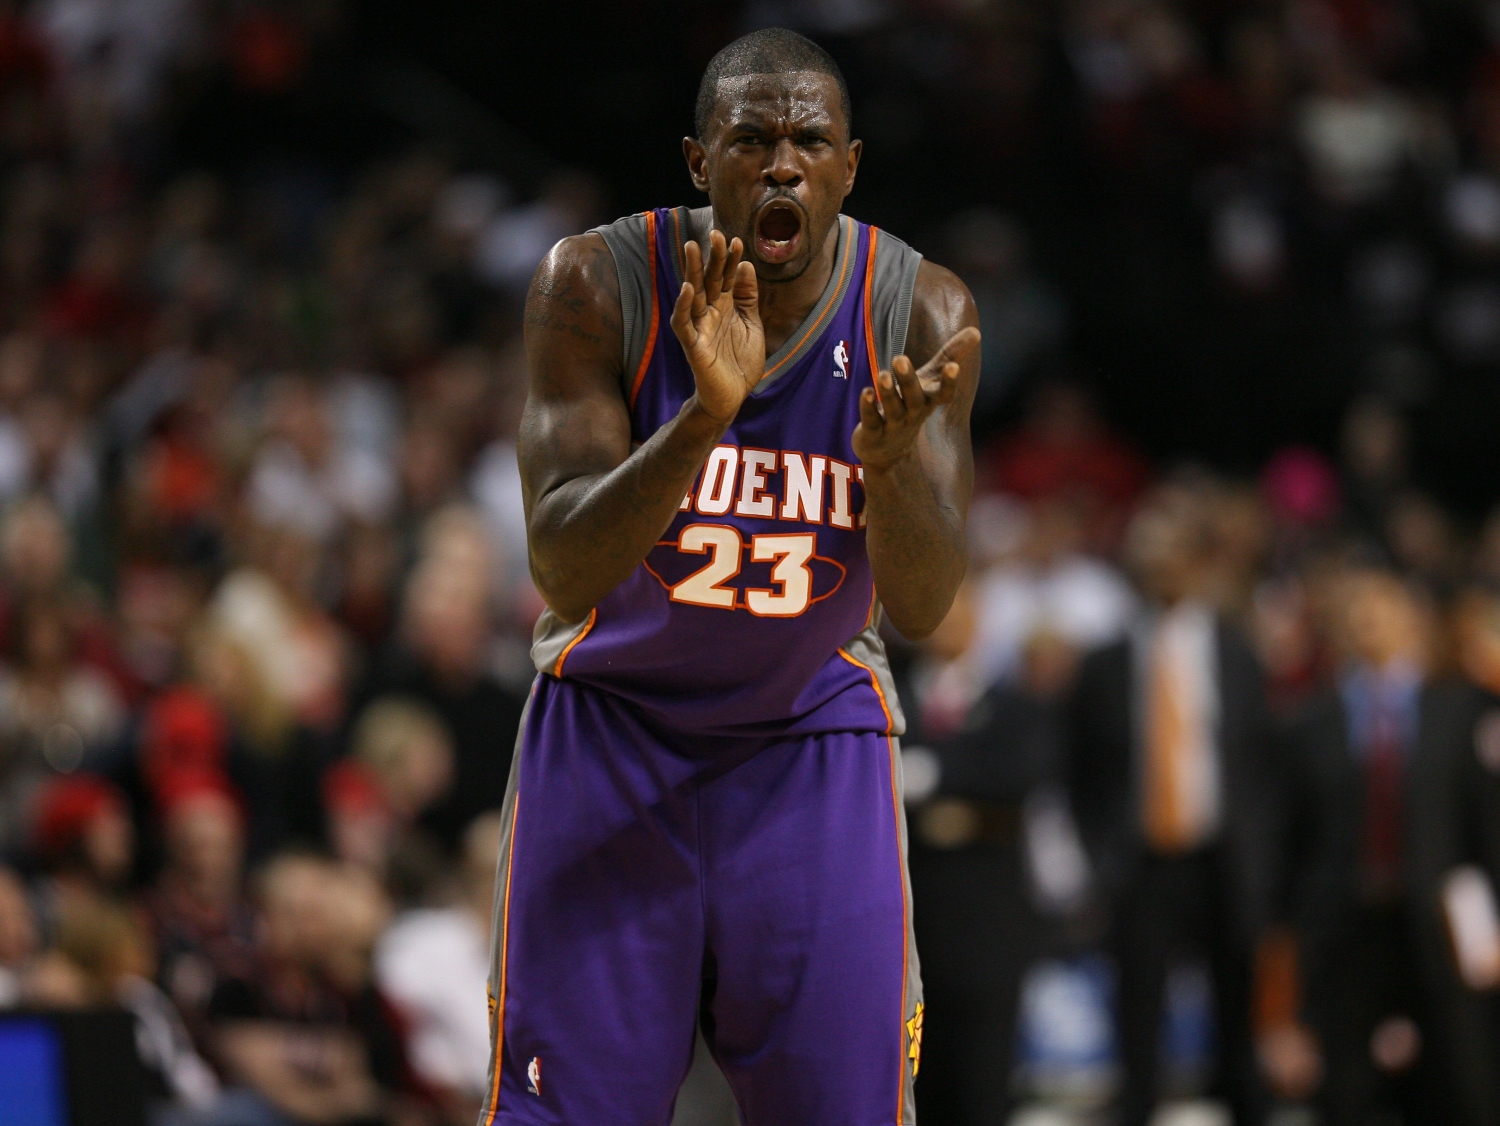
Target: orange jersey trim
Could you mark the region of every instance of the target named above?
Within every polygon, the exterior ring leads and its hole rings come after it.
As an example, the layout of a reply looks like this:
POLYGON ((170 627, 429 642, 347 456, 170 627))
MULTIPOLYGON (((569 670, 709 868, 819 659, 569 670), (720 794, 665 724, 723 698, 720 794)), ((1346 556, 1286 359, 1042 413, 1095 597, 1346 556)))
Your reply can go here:
POLYGON ((880 399, 880 387, 878 378, 880 371, 873 330, 872 299, 873 279, 878 229, 872 225, 869 229, 870 240, 864 284, 863 307, 867 350, 872 377, 872 383, 879 403, 880 399))
POLYGON ((633 379, 628 407, 633 411, 654 351, 659 324, 659 311, 657 273, 656 214, 649 210, 646 214, 647 226, 647 237, 651 270, 651 311, 647 341, 639 364, 633 379))
POLYGON ((514 857, 517 843, 516 828, 518 823, 519 803, 518 789, 514 807, 513 805, 509 855, 507 859, 506 878, 502 923, 502 944, 500 962, 500 986, 497 1004, 497 1026, 494 1057, 494 1077, 491 1091, 490 1108, 484 1126, 493 1126, 498 1112, 503 1070, 504 1034, 508 968, 508 943, 510 924, 510 903, 514 857))
POLYGON ((553 669, 553 675, 559 679, 563 677, 565 661, 572 651, 589 633, 596 623, 597 617, 597 607, 590 611, 589 616, 579 634, 569 642, 560 655, 553 669))
POLYGON ((863 670, 869 675, 872 686, 877 696, 887 723, 886 733, 890 734, 894 726, 893 717, 877 675, 871 667, 853 657, 841 647, 837 653, 851 664, 863 670))

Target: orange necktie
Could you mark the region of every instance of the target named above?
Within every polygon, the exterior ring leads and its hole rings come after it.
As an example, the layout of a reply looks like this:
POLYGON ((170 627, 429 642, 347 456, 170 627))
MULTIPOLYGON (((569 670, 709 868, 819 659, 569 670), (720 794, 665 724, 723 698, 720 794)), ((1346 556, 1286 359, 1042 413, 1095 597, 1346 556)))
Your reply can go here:
POLYGON ((1158 853, 1171 854, 1187 851, 1192 842, 1184 784, 1184 761, 1188 752, 1188 726, 1181 682, 1175 665, 1159 633, 1154 649, 1147 705, 1147 723, 1145 746, 1144 828, 1148 844, 1158 853))

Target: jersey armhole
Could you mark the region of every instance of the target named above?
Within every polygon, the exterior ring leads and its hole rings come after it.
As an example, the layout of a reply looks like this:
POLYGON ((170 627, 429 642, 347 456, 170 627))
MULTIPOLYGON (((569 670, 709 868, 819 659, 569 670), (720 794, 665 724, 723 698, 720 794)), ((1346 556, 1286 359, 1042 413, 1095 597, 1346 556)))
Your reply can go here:
POLYGON ((878 365, 881 370, 887 370, 894 358, 905 351, 915 283, 923 255, 882 228, 876 247, 871 282, 871 315, 878 365))
POLYGON ((615 263, 620 294, 623 349, 621 379, 622 394, 629 403, 636 374, 649 343, 649 331, 653 309, 652 275, 655 248, 651 244, 647 214, 639 213, 593 229, 604 239, 615 263))

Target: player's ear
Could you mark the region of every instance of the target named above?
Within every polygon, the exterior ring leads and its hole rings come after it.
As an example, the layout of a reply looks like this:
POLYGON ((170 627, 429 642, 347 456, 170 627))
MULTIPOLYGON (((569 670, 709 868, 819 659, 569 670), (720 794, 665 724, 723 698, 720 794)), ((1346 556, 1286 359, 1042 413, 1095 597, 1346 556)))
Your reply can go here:
POLYGON ((705 193, 709 192, 709 182, 706 169, 707 153, 702 143, 692 136, 683 137, 683 151, 692 183, 697 190, 705 193))
POLYGON ((862 154, 862 140, 853 140, 849 143, 846 161, 846 175, 844 187, 845 196, 852 192, 855 182, 859 161, 862 154))

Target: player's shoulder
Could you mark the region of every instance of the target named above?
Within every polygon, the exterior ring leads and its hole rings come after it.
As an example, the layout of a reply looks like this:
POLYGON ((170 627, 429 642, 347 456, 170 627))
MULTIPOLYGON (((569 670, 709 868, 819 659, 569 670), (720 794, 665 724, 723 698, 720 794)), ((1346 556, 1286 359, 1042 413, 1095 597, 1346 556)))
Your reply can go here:
POLYGON ((977 309, 969 287, 952 271, 925 258, 919 264, 913 289, 911 319, 913 336, 930 336, 944 340, 963 327, 978 324, 977 309))
POLYGON ((951 270, 924 257, 918 268, 913 300, 936 302, 951 305, 973 304, 972 294, 961 278, 951 270))
POLYGON ((875 247, 877 273, 888 263, 893 274, 909 272, 915 275, 911 283, 913 317, 944 312, 961 313, 966 306, 972 307, 973 300, 967 286, 955 273, 924 256, 903 239, 885 228, 879 226, 875 247))
POLYGON ((585 285, 592 292, 613 292, 618 303, 618 276, 613 256, 603 235, 596 229, 580 234, 566 237, 555 243, 539 264, 532 281, 532 291, 555 289, 560 284, 585 285))
POLYGON ((594 231, 566 238, 555 244, 536 268, 526 300, 524 327, 528 349, 544 355, 560 351, 574 359, 591 356, 602 365, 612 367, 619 363, 622 336, 620 284, 612 255, 602 237, 594 231))

